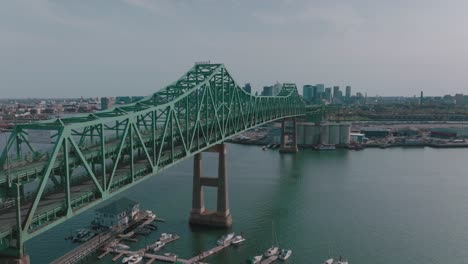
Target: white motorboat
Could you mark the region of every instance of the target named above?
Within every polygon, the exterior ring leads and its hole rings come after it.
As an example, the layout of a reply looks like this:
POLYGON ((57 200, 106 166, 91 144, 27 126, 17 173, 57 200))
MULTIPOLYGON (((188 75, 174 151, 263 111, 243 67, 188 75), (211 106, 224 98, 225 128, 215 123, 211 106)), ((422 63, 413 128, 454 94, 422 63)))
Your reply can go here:
POLYGON ((263 257, 262 255, 257 255, 259 256, 255 256, 250 259, 250 264, 259 264, 261 261, 263 257))
POLYGON ((349 264, 347 260, 342 258, 341 255, 339 259, 339 260, 334 263, 337 264, 349 264))
POLYGON ((156 252, 162 249, 165 245, 165 243, 161 241, 157 241, 154 245, 153 243, 153 251, 156 252))
POLYGON ((137 263, 141 261, 143 257, 137 254, 133 255, 131 255, 127 257, 123 258, 122 263, 127 263, 132 264, 137 263))
POLYGON ((125 250, 130 248, 130 247, 124 244, 118 243, 113 243, 115 244, 111 244, 109 247, 114 249, 121 250, 125 250))
POLYGON ((84 229, 80 229, 72 238, 73 243, 74 242, 78 242, 89 233, 89 231, 84 229))
POLYGON ((287 260, 292 254, 292 250, 290 250, 282 249, 280 253, 279 259, 282 260, 287 260))
POLYGON ((170 253, 164 253, 164 256, 172 258, 177 259, 178 256, 176 254, 170 253))
POLYGON ((242 243, 246 240, 242 235, 238 235, 234 237, 231 242, 234 245, 238 245, 242 243))
POLYGON ((264 256, 266 257, 270 257, 278 254, 279 250, 279 248, 277 247, 273 247, 269 248, 266 252, 265 250, 264 256))
POLYGON ((162 233, 160 236, 159 240, 161 241, 165 241, 173 238, 173 234, 166 233, 162 233))
POLYGON ((217 242, 218 245, 225 245, 225 243, 229 241, 233 238, 235 234, 234 233, 230 233, 230 234, 225 235, 220 238, 217 242))
POLYGON ((128 262, 128 264, 136 264, 141 262, 143 258, 144 257, 137 255, 139 256, 134 257, 136 258, 131 258, 128 262))
POLYGON ((340 256, 339 260, 335 261, 333 260, 335 259, 331 258, 325 261, 324 264, 349 264, 347 260, 344 259, 340 256))
POLYGON ((264 252, 264 256, 268 258, 269 257, 276 255, 279 253, 278 241, 277 242, 276 234, 274 228, 274 224, 272 221, 272 246, 264 252))

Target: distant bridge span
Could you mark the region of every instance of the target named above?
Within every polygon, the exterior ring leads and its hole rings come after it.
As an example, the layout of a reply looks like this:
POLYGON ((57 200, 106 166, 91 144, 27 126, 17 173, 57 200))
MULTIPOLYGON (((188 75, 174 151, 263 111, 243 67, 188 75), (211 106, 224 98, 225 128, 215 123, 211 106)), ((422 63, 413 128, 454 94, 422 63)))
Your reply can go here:
POLYGON ((135 103, 91 114, 17 125, 9 138, 0 158, 0 257, 24 257, 23 246, 25 241, 65 221, 95 205, 129 188, 166 168, 206 150, 211 149, 234 135, 265 123, 286 118, 291 118, 305 114, 305 105, 294 84, 284 84, 278 96, 252 96, 240 88, 222 64, 201 64, 193 67, 178 80, 165 88, 135 103))

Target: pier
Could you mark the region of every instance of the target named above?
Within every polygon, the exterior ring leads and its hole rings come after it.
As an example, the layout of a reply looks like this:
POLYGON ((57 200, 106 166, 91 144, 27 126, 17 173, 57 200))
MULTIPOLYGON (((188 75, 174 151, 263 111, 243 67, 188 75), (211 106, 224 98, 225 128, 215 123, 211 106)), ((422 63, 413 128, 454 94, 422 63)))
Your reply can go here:
MULTIPOLYGON (((70 264, 77 263, 99 249, 107 244, 108 246, 112 243, 119 243, 123 240, 128 241, 137 242, 138 240, 132 237, 134 234, 133 230, 139 228, 143 228, 147 225, 155 221, 156 217, 152 217, 145 212, 141 212, 139 219, 133 224, 135 225, 129 228, 134 229, 122 237, 119 237, 124 230, 123 228, 113 230, 98 234, 98 235, 86 242, 75 248, 71 251, 61 257, 57 259, 52 262, 54 264, 70 264)), ((97 258, 102 258, 109 252, 105 252, 97 258)))
POLYGON ((269 264, 275 262, 279 257, 279 255, 275 255, 270 257, 266 259, 265 259, 260 262, 262 264, 269 264))
MULTIPOLYGON (((149 260, 145 263, 152 263, 155 261, 159 261, 171 263, 180 263, 189 264, 198 263, 203 264, 202 260, 215 254, 230 246, 232 239, 223 244, 224 245, 219 245, 209 250, 205 251, 200 254, 189 259, 185 259, 176 257, 147 253, 150 247, 148 247, 135 251, 124 250, 108 248, 108 247, 103 250, 106 251, 99 256, 98 255, 98 259, 101 259, 110 253, 117 254, 112 259, 113 263, 123 256, 138 255, 149 260)), ((174 241, 180 238, 180 237, 176 235, 173 238, 162 241, 166 244, 174 241)), ((279 257, 275 256, 277 258, 270 262, 264 262, 267 263, 271 263, 279 257)))

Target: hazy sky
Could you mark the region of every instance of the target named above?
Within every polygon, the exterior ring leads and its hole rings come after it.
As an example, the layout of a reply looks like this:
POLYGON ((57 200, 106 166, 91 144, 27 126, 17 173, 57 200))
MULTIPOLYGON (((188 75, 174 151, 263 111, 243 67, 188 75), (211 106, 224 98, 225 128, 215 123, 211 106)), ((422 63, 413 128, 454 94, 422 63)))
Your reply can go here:
POLYGON ((197 61, 203 60, 224 63, 239 84, 251 82, 255 90, 277 81, 297 83, 301 92, 303 84, 351 85, 354 93, 360 91, 373 95, 413 95, 422 90, 428 95, 468 92, 468 0, 460 0, 222 0, 85 0, 79 1, 5 0, 0 2, 0 98, 19 97, 57 97, 131 95, 148 95, 177 79, 197 61))

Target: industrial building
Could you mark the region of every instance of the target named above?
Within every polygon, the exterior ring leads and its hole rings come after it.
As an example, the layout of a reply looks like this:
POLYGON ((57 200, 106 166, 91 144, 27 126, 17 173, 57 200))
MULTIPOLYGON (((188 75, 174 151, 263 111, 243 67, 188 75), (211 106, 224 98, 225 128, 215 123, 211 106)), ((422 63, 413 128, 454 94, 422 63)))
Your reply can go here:
POLYGON ((364 142, 365 141, 364 138, 365 140, 365 135, 361 133, 351 132, 350 135, 350 143, 352 144, 356 144, 354 143, 360 144, 364 142))
POLYGON ((456 138, 457 136, 457 131, 447 128, 431 128, 430 131, 430 136, 432 137, 439 138, 443 138, 447 139, 452 138, 456 138))
POLYGON ((365 135, 365 137, 370 138, 384 138, 390 135, 390 129, 386 128, 378 128, 368 127, 366 128, 361 128, 361 133, 365 135))
POLYGON ((348 145, 350 142, 350 124, 346 123, 329 123, 319 124, 308 122, 301 122, 297 124, 297 142, 299 146, 307 146, 305 147, 313 146, 321 144, 342 145, 348 145))

